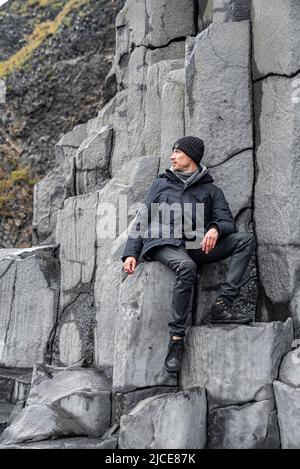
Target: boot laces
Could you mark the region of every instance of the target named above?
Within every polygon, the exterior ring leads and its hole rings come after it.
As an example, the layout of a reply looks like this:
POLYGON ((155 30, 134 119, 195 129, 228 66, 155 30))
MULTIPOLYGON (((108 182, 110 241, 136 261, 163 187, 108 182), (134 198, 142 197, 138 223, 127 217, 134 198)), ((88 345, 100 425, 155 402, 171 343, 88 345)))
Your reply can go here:
POLYGON ((226 310, 231 308, 232 303, 231 301, 224 298, 219 298, 216 303, 219 304, 221 304, 226 310))

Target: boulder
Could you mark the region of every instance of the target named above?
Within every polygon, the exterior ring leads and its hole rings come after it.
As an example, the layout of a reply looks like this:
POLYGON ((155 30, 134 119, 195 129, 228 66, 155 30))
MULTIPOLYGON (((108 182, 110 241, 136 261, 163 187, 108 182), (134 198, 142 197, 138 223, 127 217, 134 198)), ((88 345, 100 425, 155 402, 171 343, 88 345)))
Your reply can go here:
POLYGON ((290 350, 293 338, 292 318, 283 323, 279 322, 267 323, 254 323, 247 325, 227 325, 192 327, 188 332, 185 342, 181 378, 181 384, 183 389, 195 386, 205 387, 210 408, 238 404, 242 404, 252 401, 261 401, 273 398, 273 392, 272 383, 278 376, 279 365, 283 356, 290 350))
POLYGON ((46 405, 55 408, 59 408, 65 412, 86 431, 82 434, 99 437, 110 427, 111 395, 111 386, 106 377, 94 368, 85 368, 77 367, 63 368, 40 365, 36 365, 33 374, 30 392, 26 402, 27 414, 33 405, 46 405))
POLYGON ((196 388, 176 393, 151 397, 142 401, 127 415, 121 417, 120 423, 119 446, 122 449, 201 449, 205 447, 206 443, 206 401, 204 389, 199 388, 196 388))
POLYGON ((230 406, 223 408, 218 408, 211 411, 208 418, 208 448, 213 449, 280 449, 280 441, 274 399, 270 399, 254 403, 249 403, 238 406, 230 406))
POLYGON ((12 423, 3 432, 0 439, 0 447, 5 447, 12 444, 21 443, 31 441, 36 441, 54 438, 59 438, 65 436, 86 435, 86 430, 67 413, 59 407, 53 407, 41 404, 36 404, 24 408, 16 417, 12 423))
POLYGON ((178 386, 158 386, 154 387, 150 387, 145 389, 139 389, 135 391, 127 392, 124 393, 120 392, 116 392, 112 397, 112 422, 119 422, 121 416, 126 415, 141 401, 153 396, 166 394, 169 393, 174 393, 178 391, 178 386))

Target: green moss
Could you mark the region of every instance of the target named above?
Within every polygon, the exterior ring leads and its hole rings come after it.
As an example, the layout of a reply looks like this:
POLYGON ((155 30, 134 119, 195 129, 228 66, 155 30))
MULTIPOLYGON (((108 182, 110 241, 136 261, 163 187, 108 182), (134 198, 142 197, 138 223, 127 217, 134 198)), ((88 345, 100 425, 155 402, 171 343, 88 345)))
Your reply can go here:
POLYGON ((29 173, 29 169, 27 168, 19 168, 21 169, 17 169, 11 172, 10 176, 12 181, 14 182, 18 181, 23 180, 26 182, 28 179, 29 173))
POLYGON ((34 179, 28 179, 26 182, 29 184, 27 185, 33 186, 39 182, 40 182, 41 179, 37 178, 32 178, 34 179))

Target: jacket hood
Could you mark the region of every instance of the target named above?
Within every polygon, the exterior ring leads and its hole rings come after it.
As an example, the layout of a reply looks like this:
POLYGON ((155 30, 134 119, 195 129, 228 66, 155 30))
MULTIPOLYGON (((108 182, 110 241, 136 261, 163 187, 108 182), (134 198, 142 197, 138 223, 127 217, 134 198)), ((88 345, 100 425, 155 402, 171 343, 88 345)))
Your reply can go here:
MULTIPOLYGON (((198 171, 197 169, 198 174, 195 177, 192 182, 193 183, 201 179, 201 183, 213 183, 214 181, 213 177, 210 175, 205 165, 200 164, 198 171)), ((168 168, 164 171, 166 172, 161 174, 157 177, 167 177, 173 180, 181 181, 182 183, 182 180, 176 175, 171 166, 170 169, 168 168)))

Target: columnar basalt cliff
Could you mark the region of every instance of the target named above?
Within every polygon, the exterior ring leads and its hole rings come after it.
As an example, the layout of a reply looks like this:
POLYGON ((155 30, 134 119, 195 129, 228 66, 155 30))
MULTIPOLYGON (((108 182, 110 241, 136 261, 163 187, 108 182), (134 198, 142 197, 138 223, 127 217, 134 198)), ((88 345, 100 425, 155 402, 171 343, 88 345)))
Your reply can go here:
MULTIPOLYGON (((3 319, 0 326, 0 399, 3 405, 3 423, 2 446, 20 448, 162 448, 185 449, 210 448, 299 448, 300 369, 297 345, 299 334, 299 251, 298 170, 300 111, 299 95, 300 45, 300 2, 293 0, 173 0, 127 0, 115 19, 116 47, 113 63, 105 81, 116 88, 116 94, 100 110, 98 115, 61 136, 55 146, 56 163, 44 179, 34 186, 33 245, 29 248, 0 250, 0 294, 0 310, 3 319), (171 310, 174 273, 160 262, 139 262, 133 276, 124 272, 121 257, 127 237, 126 226, 122 225, 122 200, 126 198, 128 207, 143 200, 153 180, 169 166, 172 144, 182 135, 197 135, 205 141, 204 163, 225 194, 239 229, 255 233, 257 249, 247 269, 239 297, 234 304, 236 312, 254 318, 250 325, 206 325, 205 321, 225 273, 226 261, 206 266, 197 277, 191 297, 182 369, 178 375, 165 372, 163 365, 168 339, 167 323, 171 310), (104 238, 100 232, 105 202, 116 206, 117 235, 104 238)), ((128 214, 130 228, 135 219, 136 209, 128 214)))

